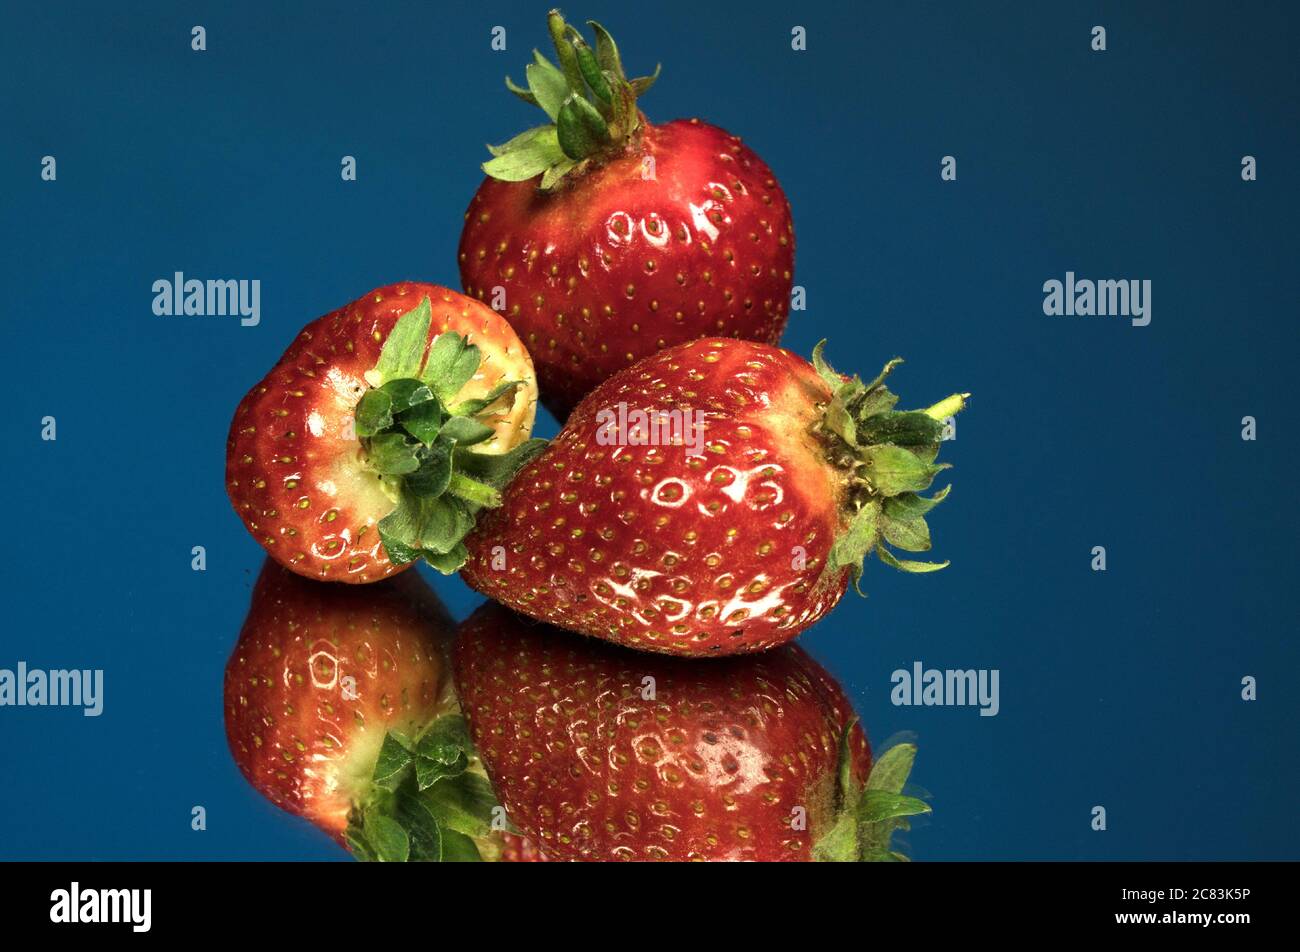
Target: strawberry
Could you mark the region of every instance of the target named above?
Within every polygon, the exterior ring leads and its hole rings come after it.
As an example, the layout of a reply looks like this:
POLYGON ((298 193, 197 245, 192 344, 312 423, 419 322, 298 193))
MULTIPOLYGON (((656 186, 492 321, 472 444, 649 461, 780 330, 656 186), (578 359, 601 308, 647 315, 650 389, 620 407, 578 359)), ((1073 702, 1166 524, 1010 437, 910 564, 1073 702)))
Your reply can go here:
POLYGON ((902 858, 889 846, 892 832, 907 816, 930 811, 926 804, 900 793, 916 752, 913 745, 894 746, 873 765, 868 743, 841 688, 812 658, 793 644, 760 655, 703 662, 649 655, 572 637, 488 602, 460 627, 453 652, 456 684, 473 741, 509 819, 527 841, 508 857, 523 860, 539 846, 548 860, 710 860, 804 861, 902 858))
POLYGON ((532 841, 515 833, 505 832, 501 833, 502 847, 498 860, 504 862, 548 862, 549 860, 532 841))
POLYGON ((548 21, 559 66, 537 53, 526 71, 527 90, 506 81, 511 91, 545 111, 551 121, 490 150, 496 155, 483 166, 487 176, 469 205, 458 250, 464 291, 501 309, 520 333, 536 361, 543 402, 561 419, 599 382, 656 350, 703 336, 729 336, 776 344, 786 324, 792 284, 794 239, 790 205, 768 166, 736 136, 695 119, 651 125, 635 104, 658 75, 627 81, 614 39, 594 20, 595 50, 554 10, 548 21))
POLYGON ((238 768, 253 787, 282 809, 308 820, 362 859, 473 859, 497 849, 487 828, 492 796, 468 745, 463 719, 458 715, 444 656, 452 625, 444 607, 415 572, 365 588, 325 585, 303 579, 268 559, 256 584, 249 612, 225 671, 224 702, 227 739, 238 768))
POLYGON ((231 502, 251 533, 278 562, 305 576, 348 582, 370 582, 399 572, 421 556, 444 572, 455 571, 465 554, 460 541, 478 509, 497 503, 497 487, 541 445, 528 440, 535 414, 536 386, 529 354, 506 322, 486 306, 437 285, 405 282, 378 289, 306 326, 268 375, 243 398, 232 420, 227 447, 226 481, 231 502))
POLYGON ((949 492, 921 496, 944 466, 935 464, 945 420, 964 406, 966 394, 954 395, 924 411, 899 412, 884 380, 899 361, 894 360, 870 383, 843 378, 826 364, 818 344, 812 363, 764 343, 705 338, 663 350, 607 380, 581 402, 555 440, 506 488, 502 507, 485 512, 467 542, 470 557, 461 574, 471 586, 527 615, 572 630, 646 650, 687 655, 723 655, 767 649, 794 637, 836 605, 851 578, 858 585, 867 553, 905 572, 929 572, 947 565, 897 559, 887 546, 918 552, 931 547, 925 514, 949 492))

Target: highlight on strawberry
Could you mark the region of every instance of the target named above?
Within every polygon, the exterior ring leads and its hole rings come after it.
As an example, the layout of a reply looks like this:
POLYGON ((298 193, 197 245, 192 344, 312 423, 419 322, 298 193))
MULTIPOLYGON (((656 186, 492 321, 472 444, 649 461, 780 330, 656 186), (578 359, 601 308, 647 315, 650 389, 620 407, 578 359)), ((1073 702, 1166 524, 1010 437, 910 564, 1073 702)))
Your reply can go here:
POLYGON ((558 436, 503 490, 501 507, 485 511, 466 542, 470 556, 461 573, 468 585, 520 612, 557 626, 644 650, 682 655, 724 655, 765 650, 791 640, 836 605, 851 580, 859 588, 867 555, 908 573, 930 573, 949 564, 900 558, 894 551, 926 552, 932 545, 926 516, 949 493, 949 486, 924 496, 948 464, 936 462, 946 420, 964 408, 968 394, 956 393, 922 410, 901 411, 885 381, 901 361, 892 360, 869 382, 833 371, 818 344, 811 363, 779 347, 715 337, 670 347, 609 378, 579 404, 558 436), (615 421, 634 418, 676 422, 676 427, 620 431, 615 421))
POLYGON ((763 654, 708 662, 649 655, 568 635, 488 602, 459 628, 453 653, 457 689, 474 744, 514 831, 507 838, 502 860, 660 861, 885 861, 906 859, 892 839, 914 816, 931 812, 927 803, 903 792, 917 752, 914 744, 898 744, 874 757, 843 688, 803 650, 791 644, 763 654))
POLYGON ((445 656, 452 625, 446 610, 416 572, 364 587, 320 584, 297 576, 268 558, 255 586, 249 612, 224 673, 224 707, 228 746, 241 773, 256 790, 279 807, 314 824, 360 860, 418 861, 495 859, 501 851, 500 837, 490 827, 495 799, 469 742, 464 721, 459 713, 445 656))
POLYGON ((499 504, 499 489, 543 444, 529 439, 536 411, 537 386, 529 353, 505 319, 483 304, 438 285, 404 282, 378 289, 306 326, 263 380, 244 397, 234 415, 227 444, 226 479, 230 501, 252 535, 277 562, 304 576, 336 581, 370 582, 395 574, 422 557, 442 572, 454 572, 466 558, 462 539, 481 509, 499 504))
POLYGON ((533 354, 545 404, 562 422, 578 401, 604 379, 653 352, 697 337, 726 336, 777 344, 788 319, 794 267, 794 237, 790 205, 770 168, 736 136, 696 119, 651 124, 638 104, 660 73, 628 80, 618 46, 602 25, 590 20, 594 46, 556 10, 547 19, 556 60, 537 52, 525 71, 525 87, 506 80, 510 92, 544 112, 548 121, 490 149, 493 157, 482 166, 487 175, 467 209, 458 254, 463 289, 505 313, 533 354))

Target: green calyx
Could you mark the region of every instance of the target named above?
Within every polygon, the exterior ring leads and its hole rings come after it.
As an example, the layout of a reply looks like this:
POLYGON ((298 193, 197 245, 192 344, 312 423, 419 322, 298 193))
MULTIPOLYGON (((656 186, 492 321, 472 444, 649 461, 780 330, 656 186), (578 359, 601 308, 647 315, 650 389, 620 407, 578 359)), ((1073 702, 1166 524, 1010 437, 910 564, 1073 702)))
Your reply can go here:
POLYGON ((875 762, 865 784, 859 789, 852 776, 850 740, 852 730, 857 721, 856 717, 850 719, 842 733, 835 796, 836 819, 814 845, 814 860, 828 862, 908 861, 908 857, 893 848, 892 839, 896 831, 910 829, 908 817, 932 812, 930 806, 920 799, 902 793, 916 757, 917 747, 909 743, 898 744, 883 752, 875 762))
POLYGON ((829 461, 850 473, 849 505, 851 509, 849 528, 834 542, 826 568, 835 573, 847 568, 860 595, 864 558, 874 552, 881 562, 908 573, 925 573, 939 570, 950 564, 898 559, 887 546, 910 552, 926 552, 932 547, 925 515, 949 494, 950 485, 925 498, 919 494, 929 489, 936 476, 951 465, 935 463, 948 419, 964 408, 969 394, 954 394, 924 410, 896 411, 897 398, 883 383, 902 358, 891 359, 873 381, 865 384, 857 375, 847 380, 833 370, 823 357, 824 340, 814 348, 811 362, 834 393, 817 428, 828 448, 829 461))
POLYGON ((483 397, 456 402, 457 396, 482 363, 479 349, 454 332, 443 333, 428 344, 432 308, 427 297, 414 309, 401 316, 384 344, 377 365, 364 375, 371 386, 355 408, 355 431, 363 449, 367 465, 377 473, 397 505, 377 526, 390 561, 400 565, 422 558, 445 575, 456 572, 468 558, 463 539, 473 527, 478 511, 500 505, 500 491, 518 470, 546 446, 545 440, 527 440, 502 455, 479 452, 474 449, 494 435, 494 430, 479 418, 519 387, 521 381, 504 382, 483 397))
POLYGON ((535 49, 533 62, 526 67, 526 89, 506 78, 506 87, 519 98, 544 110, 551 121, 522 133, 502 145, 487 147, 494 157, 481 167, 491 177, 505 181, 525 181, 541 175, 540 189, 549 191, 557 186, 566 175, 603 156, 617 153, 635 139, 643 121, 636 104, 637 98, 652 86, 659 74, 659 66, 651 76, 628 80, 624 72, 619 52, 613 39, 599 23, 587 21, 595 36, 595 49, 554 9, 548 15, 548 28, 556 53, 558 67, 535 49))
POLYGON ((355 858, 361 861, 399 862, 414 861, 473 862, 496 859, 501 845, 493 829, 497 801, 473 751, 463 716, 449 713, 434 720, 420 736, 412 738, 393 730, 386 735, 373 773, 368 798, 352 810, 346 834, 347 845, 355 858))

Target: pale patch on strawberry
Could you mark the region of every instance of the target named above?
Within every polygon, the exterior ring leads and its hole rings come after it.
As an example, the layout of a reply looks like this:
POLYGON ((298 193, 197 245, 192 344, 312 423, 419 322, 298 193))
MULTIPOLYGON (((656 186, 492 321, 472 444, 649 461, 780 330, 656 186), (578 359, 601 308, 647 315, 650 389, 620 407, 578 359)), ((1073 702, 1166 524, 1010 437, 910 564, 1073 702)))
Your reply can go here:
POLYGON ((439 325, 435 322, 432 330, 438 334, 451 332, 458 334, 481 351, 481 364, 470 380, 463 385, 454 398, 454 403, 485 398, 507 381, 519 381, 520 385, 510 394, 494 402, 476 418, 493 430, 493 435, 475 447, 475 452, 498 455, 507 453, 529 438, 534 424, 538 399, 538 387, 530 354, 507 321, 491 309, 462 306, 456 318, 450 311, 439 325))

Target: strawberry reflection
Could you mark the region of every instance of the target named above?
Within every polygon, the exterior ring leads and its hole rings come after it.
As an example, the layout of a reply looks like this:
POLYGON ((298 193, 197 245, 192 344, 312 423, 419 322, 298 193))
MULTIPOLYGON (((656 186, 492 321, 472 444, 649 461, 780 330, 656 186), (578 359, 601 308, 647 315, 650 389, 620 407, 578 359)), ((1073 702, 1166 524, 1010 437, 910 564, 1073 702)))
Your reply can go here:
POLYGON ((453 653, 457 688, 473 741, 497 795, 521 837, 508 836, 504 860, 667 860, 848 861, 903 858, 891 848, 892 833, 909 815, 929 810, 922 802, 900 794, 916 749, 908 744, 891 748, 874 764, 868 742, 841 687, 800 647, 792 644, 753 656, 692 661, 634 652, 537 623, 488 602, 461 625, 453 653))
POLYGON ((426 814, 440 805, 430 786, 421 786, 434 765, 443 768, 439 778, 462 787, 475 782, 459 780, 470 764, 462 746, 457 748, 455 703, 444 653, 453 626, 446 609, 415 571, 364 587, 318 582, 302 578, 268 559, 254 588, 251 606, 225 672, 224 703, 227 738, 236 764, 252 786, 282 809, 308 820, 362 859, 477 859, 473 838, 426 814), (430 738, 443 742, 436 752, 446 763, 418 752, 436 749, 430 738))

